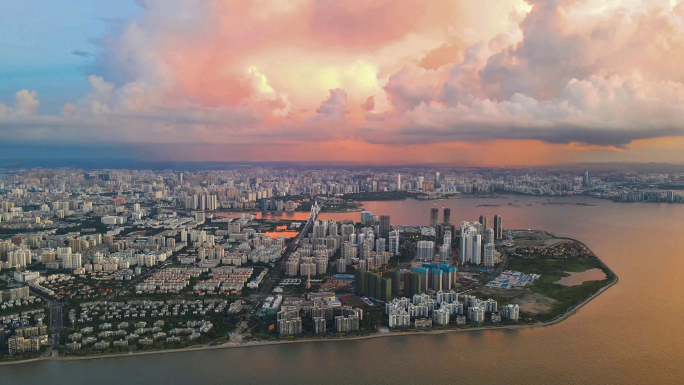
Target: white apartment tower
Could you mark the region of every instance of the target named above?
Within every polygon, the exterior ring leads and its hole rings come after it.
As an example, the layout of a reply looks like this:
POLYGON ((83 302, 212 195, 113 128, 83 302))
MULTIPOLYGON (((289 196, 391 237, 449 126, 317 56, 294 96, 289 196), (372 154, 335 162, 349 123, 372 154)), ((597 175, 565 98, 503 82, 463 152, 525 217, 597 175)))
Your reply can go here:
POLYGON ((481 264, 481 235, 475 226, 473 226, 467 222, 462 222, 461 227, 460 257, 461 263, 481 264))

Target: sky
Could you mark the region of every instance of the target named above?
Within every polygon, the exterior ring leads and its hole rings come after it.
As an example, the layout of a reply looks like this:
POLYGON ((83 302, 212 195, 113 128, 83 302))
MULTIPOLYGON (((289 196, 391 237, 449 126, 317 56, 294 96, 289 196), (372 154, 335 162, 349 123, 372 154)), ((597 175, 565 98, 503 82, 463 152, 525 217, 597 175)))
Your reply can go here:
POLYGON ((432 163, 491 166, 544 165, 584 162, 684 162, 684 4, 682 0, 343 0, 108 0, 88 1, 27 0, 5 4, 0 15, 0 155, 42 159, 56 156, 130 157, 151 161, 313 161, 385 164, 432 163))

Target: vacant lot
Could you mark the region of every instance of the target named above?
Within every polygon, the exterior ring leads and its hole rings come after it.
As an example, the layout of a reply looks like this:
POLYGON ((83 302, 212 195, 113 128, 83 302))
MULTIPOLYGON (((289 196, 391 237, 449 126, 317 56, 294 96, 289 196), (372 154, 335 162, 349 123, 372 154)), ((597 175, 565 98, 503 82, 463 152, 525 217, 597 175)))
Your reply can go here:
POLYGON ((533 315, 543 315, 552 311, 554 306, 558 301, 535 292, 527 288, 518 287, 510 289, 484 287, 471 293, 480 298, 492 298, 503 304, 507 303, 518 304, 521 312, 527 313, 533 315))

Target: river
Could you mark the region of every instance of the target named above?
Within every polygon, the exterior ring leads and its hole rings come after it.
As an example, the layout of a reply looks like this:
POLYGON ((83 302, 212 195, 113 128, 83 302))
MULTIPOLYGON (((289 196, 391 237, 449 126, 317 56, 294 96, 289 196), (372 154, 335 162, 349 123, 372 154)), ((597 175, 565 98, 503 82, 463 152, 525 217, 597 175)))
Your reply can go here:
MULTIPOLYGON (((418 384, 489 383, 526 384, 549 383, 655 384, 684 382, 684 305, 684 235, 684 205, 646 203, 624 204, 584 197, 557 198, 557 202, 588 203, 596 206, 558 205, 540 205, 544 198, 511 196, 499 199, 466 198, 437 201, 436 208, 449 204, 453 224, 476 220, 481 213, 487 215, 491 224, 494 214, 503 215, 503 228, 542 229, 583 241, 619 276, 618 283, 563 322, 552 326, 515 330, 500 330, 392 337, 366 340, 295 344, 73 361, 47 361, 0 367, 0 383, 117 384, 159 383, 164 384, 300 384, 409 383, 418 384), (503 207, 475 207, 481 204, 504 203, 503 207), (504 204, 516 202, 517 207, 504 204)), ((392 223, 411 225, 428 224, 430 202, 407 200, 388 202, 366 202, 364 207, 375 215, 390 214, 392 223)), ((358 218, 358 213, 326 214, 320 218, 358 218)))

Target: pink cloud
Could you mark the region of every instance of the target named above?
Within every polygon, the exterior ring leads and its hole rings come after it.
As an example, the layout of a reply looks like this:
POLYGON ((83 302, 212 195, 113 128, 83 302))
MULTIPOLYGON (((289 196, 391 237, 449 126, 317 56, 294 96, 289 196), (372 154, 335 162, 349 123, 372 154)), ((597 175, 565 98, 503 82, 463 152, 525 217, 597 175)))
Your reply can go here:
POLYGON ((527 1, 534 6, 527 15, 509 7, 500 12, 522 18, 518 29, 505 27, 478 40, 470 38, 474 22, 463 15, 475 5, 440 1, 352 1, 306 0, 287 2, 269 1, 139 0, 146 10, 145 16, 125 26, 120 34, 103 38, 97 76, 87 78, 92 91, 79 100, 64 106, 61 116, 41 116, 36 92, 20 91, 13 106, 0 105, 0 130, 5 138, 19 141, 33 139, 56 140, 144 142, 240 144, 305 145, 322 142, 368 143, 379 146, 433 145, 442 142, 537 141, 554 144, 580 143, 605 147, 624 147, 637 140, 684 135, 684 69, 684 4, 671 7, 668 1, 657 0, 631 7, 607 5, 597 0, 527 1))

